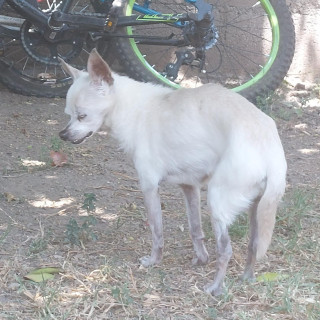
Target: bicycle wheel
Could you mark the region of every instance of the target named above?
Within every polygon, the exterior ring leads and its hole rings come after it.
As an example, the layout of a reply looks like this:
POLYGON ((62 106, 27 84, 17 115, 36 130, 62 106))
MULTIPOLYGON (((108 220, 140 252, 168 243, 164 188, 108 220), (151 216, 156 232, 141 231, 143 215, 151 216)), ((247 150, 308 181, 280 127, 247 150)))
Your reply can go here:
MULTIPOLYGON (((159 36, 170 39, 182 39, 186 35, 183 27, 172 24, 158 24, 130 27, 125 28, 125 33, 133 37, 129 39, 122 38, 117 41, 119 57, 132 77, 142 81, 152 81, 176 88, 180 86, 187 87, 198 86, 210 82, 217 82, 240 93, 249 99, 254 100, 256 96, 277 88, 285 76, 289 68, 293 57, 295 44, 295 36, 292 18, 284 0, 245 0, 211 0, 214 18, 213 41, 205 54, 205 60, 200 69, 198 65, 187 63, 180 67, 177 77, 173 79, 168 76, 168 66, 177 60, 177 51, 192 50, 190 47, 186 48, 143 44, 133 38, 141 35, 152 36, 159 36)), ((155 0, 150 3, 150 9, 163 13, 180 13, 189 12, 195 8, 182 0, 155 0)), ((143 7, 146 0, 129 0, 125 10, 125 15, 129 16, 136 13, 133 6, 136 1, 143 7)))
MULTIPOLYGON (((25 20, 8 6, 1 9, 1 14, 10 17, 15 17, 16 25, 12 25, 12 20, 10 23, 10 32, 4 32, 0 33, 0 79, 9 89, 20 94, 47 97, 65 96, 68 89, 72 83, 72 79, 61 69, 60 64, 57 58, 59 56, 74 66, 80 69, 84 69, 86 65, 89 53, 93 47, 98 45, 99 52, 103 54, 106 49, 106 42, 93 42, 88 34, 84 32, 75 32, 68 31, 63 34, 57 42, 50 42, 45 40, 41 32, 30 22, 25 20)), ((74 6, 70 8, 69 13, 91 13, 104 8, 100 7, 93 8, 89 2, 85 0, 74 1, 74 6)), ((63 2, 54 0, 37 0, 39 7, 42 11, 50 13, 56 9, 63 2)), ((94 6, 96 2, 92 2, 94 6)))

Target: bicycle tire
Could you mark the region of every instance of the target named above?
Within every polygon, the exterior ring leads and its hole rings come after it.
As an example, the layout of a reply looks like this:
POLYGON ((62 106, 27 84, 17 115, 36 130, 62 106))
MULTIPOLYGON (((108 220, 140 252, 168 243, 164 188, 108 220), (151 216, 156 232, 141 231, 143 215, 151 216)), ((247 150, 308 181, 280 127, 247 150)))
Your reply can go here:
MULTIPOLYGON (((252 1, 252 5, 247 7, 240 1, 228 1, 229 8, 225 8, 227 1, 214 0, 214 17, 219 36, 216 44, 209 50, 221 50, 221 71, 218 67, 211 75, 199 73, 196 78, 186 77, 187 85, 181 84, 177 81, 172 81, 168 79, 163 71, 163 67, 158 67, 160 59, 156 52, 148 55, 149 46, 136 43, 134 37, 130 39, 121 38, 117 40, 118 57, 130 76, 140 81, 153 82, 176 88, 180 86, 190 86, 190 80, 195 79, 194 86, 208 82, 217 82, 238 92, 253 102, 257 96, 265 94, 276 89, 287 74, 293 58, 295 47, 295 32, 292 17, 284 0, 259 0, 260 8, 256 8, 257 1, 252 1), (231 78, 229 73, 225 72, 226 76, 223 79, 223 72, 235 62, 228 57, 226 48, 233 48, 232 56, 236 51, 241 60, 239 66, 249 61, 258 69, 254 75, 244 69, 244 73, 248 73, 246 81, 239 76, 239 80, 235 77, 231 78), (259 52, 254 52, 249 42, 251 38, 270 45, 267 52, 261 52, 259 59, 263 60, 262 65, 254 60, 259 52), (268 18, 262 23, 270 30, 257 28, 261 21, 257 21, 258 9, 268 18), (223 40, 224 32, 227 33, 228 27, 236 33, 233 37, 229 36, 230 41, 226 43, 227 34, 223 40), (221 16, 230 14, 231 18, 226 18, 225 22, 215 17, 218 9, 221 16), (258 33, 269 33, 269 39, 265 38, 258 33), (252 15, 252 19, 247 21, 247 14, 252 15), (241 42, 240 35, 244 35, 242 39, 247 40, 241 42)), ((124 10, 124 15, 132 15, 134 0, 130 0, 124 10)), ((143 31, 128 27, 123 31, 130 36, 143 31)), ((181 10, 181 1, 178 6, 181 10)), ((173 51, 171 47, 171 59, 173 51)), ((159 25, 154 26, 160 29, 159 25)), ((158 2, 154 0, 152 4, 158 2)), ((146 31, 150 35, 150 30, 146 31)), ((165 8, 166 4, 161 6, 165 8)))
MULTIPOLYGON (((68 62, 80 69, 85 69, 89 53, 94 46, 99 45, 98 49, 101 55, 106 56, 107 46, 107 42, 90 43, 85 33, 81 34, 76 32, 68 34, 66 42, 61 44, 52 44, 44 40, 41 36, 37 37, 37 29, 25 20, 20 29, 20 37, 15 37, 8 35, 0 34, 1 49, 0 64, 0 81, 12 91, 23 95, 43 97, 65 97, 68 90, 72 82, 71 76, 65 74, 61 68, 58 60, 54 63, 50 60, 53 54, 61 52, 63 56, 69 57, 68 62), (21 30, 25 30, 24 34, 21 30)), ((75 13, 84 11, 84 7, 89 13, 94 13, 101 8, 89 7, 85 0, 83 2, 77 1, 75 6, 71 8, 69 12, 75 13)), ((8 6, 1 9, 1 14, 5 14, 10 17, 23 18, 16 13, 8 6)), ((37 4, 48 7, 42 7, 43 10, 51 10, 50 5, 59 5, 59 2, 53 1, 43 1, 39 0, 37 4)))

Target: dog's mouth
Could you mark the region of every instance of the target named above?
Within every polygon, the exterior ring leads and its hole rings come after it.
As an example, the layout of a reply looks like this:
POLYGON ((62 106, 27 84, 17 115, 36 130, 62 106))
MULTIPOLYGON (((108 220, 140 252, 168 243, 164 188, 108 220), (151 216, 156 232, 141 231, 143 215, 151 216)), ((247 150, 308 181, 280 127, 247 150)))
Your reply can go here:
POLYGON ((73 144, 79 144, 83 142, 84 140, 88 138, 92 135, 93 135, 93 131, 91 131, 86 135, 83 137, 78 139, 74 139, 70 133, 69 128, 70 127, 67 127, 59 133, 59 135, 62 140, 71 142, 73 144))
POLYGON ((74 140, 69 141, 73 144, 78 144, 82 143, 85 139, 89 138, 93 133, 93 131, 90 131, 87 135, 82 138, 74 140))

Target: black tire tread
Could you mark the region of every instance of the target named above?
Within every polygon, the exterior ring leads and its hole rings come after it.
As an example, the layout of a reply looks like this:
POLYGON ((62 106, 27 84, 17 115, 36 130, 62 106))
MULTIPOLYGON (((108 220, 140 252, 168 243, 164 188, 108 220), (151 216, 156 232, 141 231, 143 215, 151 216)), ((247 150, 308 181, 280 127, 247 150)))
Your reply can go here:
POLYGON ((65 97, 70 84, 64 86, 56 87, 58 86, 36 84, 25 80, 20 77, 14 72, 10 70, 7 65, 0 61, 0 71, 1 75, 0 80, 7 88, 13 92, 23 95, 29 96, 44 97, 50 98, 59 97, 65 97))

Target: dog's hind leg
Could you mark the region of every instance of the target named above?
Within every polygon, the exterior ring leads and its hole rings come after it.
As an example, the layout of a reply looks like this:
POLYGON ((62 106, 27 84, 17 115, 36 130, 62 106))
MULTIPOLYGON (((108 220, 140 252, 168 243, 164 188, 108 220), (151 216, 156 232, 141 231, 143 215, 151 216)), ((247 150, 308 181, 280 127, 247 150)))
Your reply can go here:
POLYGON ((228 183, 228 180, 219 179, 218 181, 211 181, 208 186, 208 201, 211 211, 211 220, 215 234, 216 244, 216 274, 213 282, 208 284, 204 289, 207 293, 211 293, 213 295, 218 295, 222 293, 224 279, 229 261, 232 255, 232 250, 230 238, 228 232, 228 227, 234 220, 237 215, 244 210, 250 207, 250 202, 242 193, 242 186, 236 187, 232 186, 232 183, 228 183))
POLYGON ((221 223, 221 221, 216 220, 212 219, 214 229, 215 233, 216 243, 216 251, 217 256, 216 261, 216 272, 215 277, 213 282, 208 284, 204 288, 205 291, 215 296, 222 294, 223 282, 224 278, 226 274, 228 263, 232 255, 232 250, 230 238, 228 233, 228 229, 226 224, 221 223))
POLYGON ((204 238, 204 234, 202 230, 201 218, 200 209, 200 189, 197 187, 189 185, 180 185, 183 191, 185 196, 189 227, 190 233, 192 239, 195 252, 196 256, 193 258, 192 263, 194 265, 202 265, 208 263, 208 253, 203 242, 204 238))
POLYGON ((162 215, 160 198, 158 190, 158 187, 143 192, 144 198, 147 211, 148 218, 148 222, 152 233, 152 248, 151 255, 143 257, 140 260, 141 264, 146 267, 156 264, 160 263, 162 258, 162 254, 164 243, 163 236, 163 232, 162 215))

